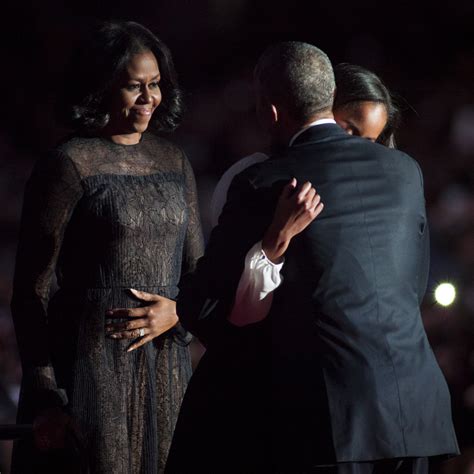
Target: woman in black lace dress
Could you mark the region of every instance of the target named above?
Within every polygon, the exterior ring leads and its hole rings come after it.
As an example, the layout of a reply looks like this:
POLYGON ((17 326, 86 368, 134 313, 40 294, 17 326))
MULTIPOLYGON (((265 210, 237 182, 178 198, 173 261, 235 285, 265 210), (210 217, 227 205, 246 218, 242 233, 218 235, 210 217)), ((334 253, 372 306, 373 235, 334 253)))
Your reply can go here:
POLYGON ((48 454, 40 456, 29 439, 16 444, 13 457, 13 473, 76 472, 77 467, 52 466, 51 448, 61 447, 63 430, 71 433, 73 424, 82 439, 90 473, 149 474, 162 472, 182 398, 191 370, 188 348, 189 337, 179 326, 174 311, 159 319, 152 310, 140 318, 123 319, 124 325, 119 335, 110 332, 107 310, 114 307, 131 308, 149 305, 140 292, 131 292, 130 287, 175 299, 180 276, 191 270, 203 250, 194 177, 191 167, 180 149, 146 129, 169 130, 179 124, 181 101, 169 50, 151 33, 136 23, 115 22, 101 25, 81 53, 74 58, 75 75, 69 84, 70 115, 77 134, 37 163, 26 189, 16 267, 12 308, 24 373, 18 417, 18 423, 36 423, 36 445, 48 454), (50 298, 49 293, 54 272, 60 289, 50 298))

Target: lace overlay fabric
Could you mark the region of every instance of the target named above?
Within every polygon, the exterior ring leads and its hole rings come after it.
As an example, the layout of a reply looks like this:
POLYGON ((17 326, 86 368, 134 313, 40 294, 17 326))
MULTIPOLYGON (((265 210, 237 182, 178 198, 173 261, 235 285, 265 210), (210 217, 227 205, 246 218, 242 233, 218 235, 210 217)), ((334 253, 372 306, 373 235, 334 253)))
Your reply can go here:
MULTIPOLYGON (((163 471, 177 416, 191 370, 188 346, 190 336, 178 326, 131 353, 125 352, 131 340, 115 340, 105 337, 105 311, 114 307, 135 307, 143 305, 127 289, 134 288, 175 299, 181 275, 192 270, 203 249, 194 176, 191 167, 179 148, 147 132, 137 145, 119 145, 102 138, 73 138, 37 163, 26 189, 16 267, 12 309, 24 374, 18 417, 20 423, 30 422, 38 411, 48 406, 60 404, 67 394, 67 406, 84 438, 91 473, 158 473, 163 471), (54 271, 60 288, 50 299, 49 292, 54 271)), ((15 447, 12 472, 35 472, 26 453, 30 448, 25 441, 15 447)))

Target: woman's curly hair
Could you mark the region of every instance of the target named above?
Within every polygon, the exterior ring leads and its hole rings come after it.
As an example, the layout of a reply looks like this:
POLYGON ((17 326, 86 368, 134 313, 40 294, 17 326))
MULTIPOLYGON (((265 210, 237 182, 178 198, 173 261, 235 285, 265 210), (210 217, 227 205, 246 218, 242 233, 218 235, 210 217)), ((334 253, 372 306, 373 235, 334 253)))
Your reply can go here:
POLYGON ((145 27, 135 22, 109 21, 98 24, 76 50, 67 69, 64 91, 58 105, 59 120, 66 126, 82 132, 97 132, 106 126, 110 118, 107 108, 107 104, 114 81, 122 73, 133 56, 144 51, 151 51, 157 59, 161 75, 160 86, 162 94, 162 101, 150 120, 150 127, 160 131, 172 131, 179 125, 183 112, 183 102, 182 93, 179 87, 171 54, 167 46, 145 27))

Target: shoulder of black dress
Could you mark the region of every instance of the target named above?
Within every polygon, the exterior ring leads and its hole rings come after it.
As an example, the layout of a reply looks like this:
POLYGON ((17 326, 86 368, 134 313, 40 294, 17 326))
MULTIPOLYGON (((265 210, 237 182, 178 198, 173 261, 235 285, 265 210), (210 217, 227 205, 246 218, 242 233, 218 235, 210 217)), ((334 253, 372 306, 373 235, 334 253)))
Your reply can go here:
POLYGON ((141 143, 149 149, 154 148, 161 151, 157 156, 159 159, 163 159, 163 154, 169 159, 173 158, 177 158, 184 161, 186 159, 186 155, 183 149, 175 142, 170 139, 165 138, 150 131, 148 131, 143 134, 141 143))
POLYGON ((102 140, 99 137, 71 136, 61 142, 57 145, 56 150, 69 156, 72 156, 76 153, 96 146, 100 144, 102 140))

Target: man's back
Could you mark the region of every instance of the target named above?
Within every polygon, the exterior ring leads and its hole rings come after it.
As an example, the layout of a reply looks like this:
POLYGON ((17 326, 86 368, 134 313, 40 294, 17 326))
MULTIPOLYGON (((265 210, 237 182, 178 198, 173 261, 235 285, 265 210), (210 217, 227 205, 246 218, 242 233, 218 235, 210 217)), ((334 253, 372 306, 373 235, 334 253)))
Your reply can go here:
MULTIPOLYGON (((451 423, 449 394, 443 377, 429 346, 420 316, 419 305, 426 289, 428 266, 428 242, 421 173, 416 162, 405 154, 349 136, 335 125, 312 127, 301 135, 287 152, 256 166, 241 176, 253 185, 256 195, 274 195, 274 186, 295 177, 301 183, 309 179, 325 203, 324 212, 292 243, 286 256, 283 285, 275 294, 272 310, 265 324, 271 337, 272 397, 274 402, 270 422, 273 439, 273 457, 277 465, 293 464, 296 453, 305 463, 359 461, 396 457, 427 456, 456 452, 457 446, 451 423)), ((246 225, 258 230, 260 216, 270 211, 262 208, 254 213, 255 220, 246 225)), ((271 205, 271 198, 263 207, 271 205)))
POLYGON ((449 393, 422 326, 419 305, 425 291, 428 268, 428 245, 422 181, 417 164, 407 155, 348 135, 336 125, 318 125, 307 130, 285 151, 248 169, 235 178, 229 190, 227 203, 195 273, 181 287, 177 310, 183 324, 209 346, 191 381, 181 411, 170 456, 171 472, 183 472, 182 452, 189 452, 191 461, 243 472, 251 467, 261 472, 299 472, 320 464, 456 454, 458 450, 451 419, 449 393), (283 285, 275 292, 271 312, 264 321, 242 328, 231 327, 227 319, 248 249, 261 239, 271 220, 280 191, 295 176, 300 184, 309 179, 325 203, 324 212, 302 233, 292 241, 286 254, 283 285))
MULTIPOLYGON (((185 472, 182 453, 191 453, 210 472, 312 472, 316 465, 337 465, 327 472, 359 472, 360 465, 345 464, 365 460, 367 473, 379 467, 396 472, 399 459, 408 469, 429 456, 455 454, 458 450, 451 419, 449 392, 428 343, 420 317, 419 304, 426 287, 428 242, 421 175, 415 162, 404 154, 347 135, 332 122, 336 80, 329 56, 314 45, 290 40, 269 46, 260 57, 254 71, 257 119, 269 136, 273 147, 289 146, 284 151, 236 176, 229 190, 228 199, 196 272, 181 284, 177 310, 183 325, 199 337, 209 348, 191 380, 179 418, 169 459, 170 472, 185 472), (324 203, 324 212, 291 243, 286 254, 283 285, 275 292, 270 314, 261 322, 253 313, 239 319, 229 319, 246 252, 267 233, 281 189, 292 179, 313 182, 324 203), (200 437, 198 427, 205 427, 205 435, 200 437)), ((344 106, 371 100, 357 88, 357 97, 350 96, 344 106)), ((394 115, 386 108, 385 131, 394 115)), ((368 137, 379 137, 381 132, 373 130, 368 137)))

